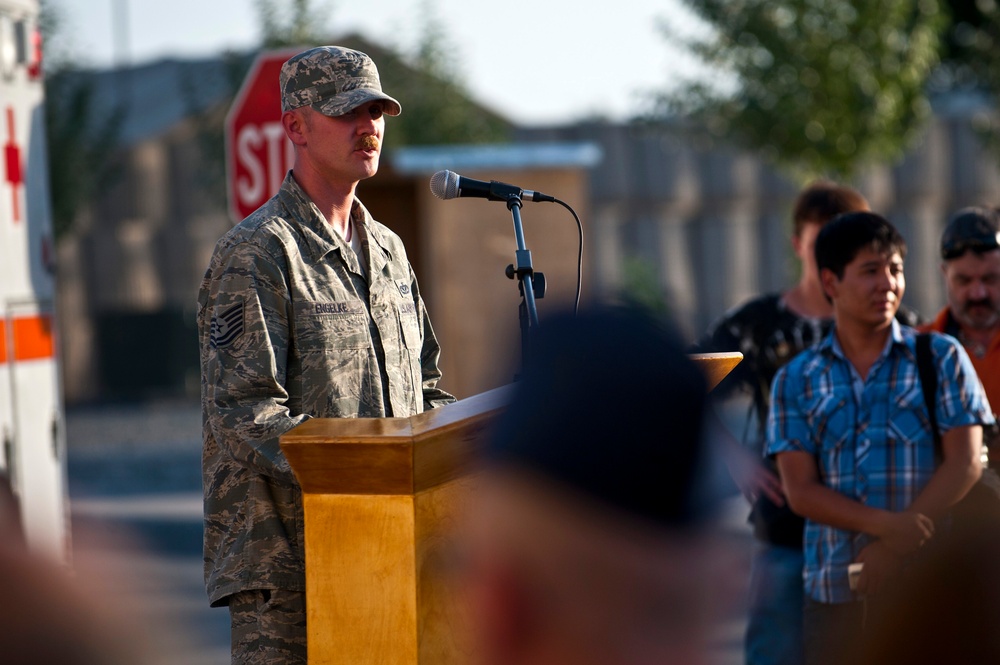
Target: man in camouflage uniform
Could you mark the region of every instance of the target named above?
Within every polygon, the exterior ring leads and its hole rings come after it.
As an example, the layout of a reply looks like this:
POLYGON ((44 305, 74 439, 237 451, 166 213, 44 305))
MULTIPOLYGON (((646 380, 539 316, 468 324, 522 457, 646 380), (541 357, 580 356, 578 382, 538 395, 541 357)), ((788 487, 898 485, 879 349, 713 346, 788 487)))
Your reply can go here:
POLYGON ((199 292, 199 309, 204 437, 203 482, 205 497, 205 576, 211 605, 230 606, 234 663, 306 663, 303 509, 300 486, 279 447, 279 436, 311 417, 406 417, 455 400, 437 387, 439 348, 402 243, 392 231, 374 220, 354 194, 358 182, 377 173, 386 115, 399 115, 400 103, 382 92, 377 68, 366 54, 330 45, 299 53, 283 65, 280 76, 284 129, 295 150, 295 160, 278 193, 219 241, 199 292))

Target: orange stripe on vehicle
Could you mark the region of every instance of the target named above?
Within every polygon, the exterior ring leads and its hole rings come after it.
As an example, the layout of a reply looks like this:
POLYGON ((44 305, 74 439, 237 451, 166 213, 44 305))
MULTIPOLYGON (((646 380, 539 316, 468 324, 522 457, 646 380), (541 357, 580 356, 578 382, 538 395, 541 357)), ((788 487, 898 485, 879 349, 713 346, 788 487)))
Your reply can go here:
POLYGON ((15 361, 27 361, 54 357, 55 348, 52 316, 43 314, 35 316, 18 318, 13 319, 13 355, 15 361))
POLYGON ((0 318, 0 364, 7 363, 7 352, 6 348, 7 344, 6 331, 6 322, 0 318))

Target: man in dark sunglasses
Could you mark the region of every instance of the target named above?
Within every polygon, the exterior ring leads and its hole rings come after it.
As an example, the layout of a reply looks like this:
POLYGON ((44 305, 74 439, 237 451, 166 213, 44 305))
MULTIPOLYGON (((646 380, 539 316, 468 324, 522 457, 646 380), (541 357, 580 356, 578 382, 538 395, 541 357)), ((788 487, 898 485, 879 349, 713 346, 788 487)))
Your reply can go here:
MULTIPOLYGON (((968 353, 994 410, 1000 405, 1000 208, 980 207, 968 207, 957 211, 950 219, 942 235, 940 248, 942 261, 941 268, 946 287, 948 305, 924 329, 948 333, 961 341, 968 353)), ((1000 466, 1000 451, 995 444, 991 452, 991 466, 1000 466)), ((983 432, 988 440, 990 433, 983 432)))

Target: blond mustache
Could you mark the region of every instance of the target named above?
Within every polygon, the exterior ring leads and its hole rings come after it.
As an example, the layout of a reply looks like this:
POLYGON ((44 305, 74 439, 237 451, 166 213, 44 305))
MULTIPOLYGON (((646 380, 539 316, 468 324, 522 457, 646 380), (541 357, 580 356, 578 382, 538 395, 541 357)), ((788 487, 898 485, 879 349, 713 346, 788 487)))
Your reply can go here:
POLYGON ((364 135, 358 142, 357 149, 362 150, 369 150, 373 149, 376 150, 380 147, 380 142, 377 136, 373 135, 364 135))

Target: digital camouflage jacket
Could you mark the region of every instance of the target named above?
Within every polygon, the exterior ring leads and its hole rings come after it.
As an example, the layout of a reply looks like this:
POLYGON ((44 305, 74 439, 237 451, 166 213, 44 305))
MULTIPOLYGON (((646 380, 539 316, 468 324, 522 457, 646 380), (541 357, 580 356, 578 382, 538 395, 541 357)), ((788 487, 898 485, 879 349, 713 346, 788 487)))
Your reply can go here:
POLYGON ((439 388, 439 348, 401 240, 355 200, 351 216, 367 259, 367 276, 353 250, 330 226, 289 173, 278 194, 223 237, 216 246, 200 289, 198 315, 202 376, 203 437, 204 545, 206 587, 213 606, 226 604, 228 596, 241 590, 275 588, 304 591, 303 513, 300 488, 279 446, 279 436, 310 417, 406 417, 455 400, 439 388))

